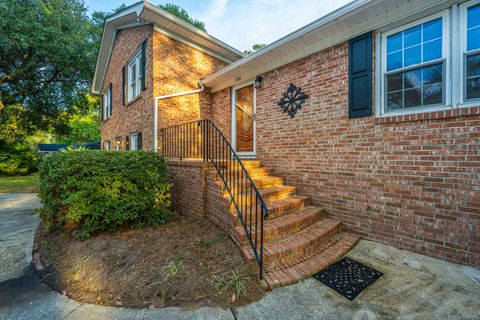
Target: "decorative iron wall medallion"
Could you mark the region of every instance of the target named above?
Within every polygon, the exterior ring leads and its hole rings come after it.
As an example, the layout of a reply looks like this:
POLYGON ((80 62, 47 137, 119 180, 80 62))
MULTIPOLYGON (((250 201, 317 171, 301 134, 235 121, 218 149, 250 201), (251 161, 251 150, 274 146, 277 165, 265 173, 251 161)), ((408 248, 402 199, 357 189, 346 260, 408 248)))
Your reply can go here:
POLYGON ((297 110, 302 108, 302 105, 308 97, 306 93, 301 90, 301 88, 297 87, 292 83, 291 83, 287 90, 283 95, 277 104, 283 109, 283 111, 289 114, 293 118, 297 112, 297 110))

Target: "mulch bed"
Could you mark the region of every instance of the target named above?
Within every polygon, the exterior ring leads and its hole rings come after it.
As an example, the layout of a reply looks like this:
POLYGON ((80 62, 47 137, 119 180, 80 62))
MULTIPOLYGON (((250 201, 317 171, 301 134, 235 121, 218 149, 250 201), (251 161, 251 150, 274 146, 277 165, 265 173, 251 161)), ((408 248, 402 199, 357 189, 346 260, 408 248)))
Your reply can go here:
POLYGON ((137 230, 125 230, 110 234, 102 233, 83 241, 77 239, 72 236, 71 231, 65 230, 48 233, 41 225, 37 233, 36 242, 44 269, 40 273, 41 279, 55 289, 78 301, 113 306, 157 308, 171 306, 194 308, 201 306, 218 306, 224 308, 246 304, 259 299, 263 292, 257 279, 233 243, 224 232, 205 219, 174 214, 170 222, 162 226, 137 230), (239 283, 244 285, 245 293, 237 295, 235 286, 239 283))

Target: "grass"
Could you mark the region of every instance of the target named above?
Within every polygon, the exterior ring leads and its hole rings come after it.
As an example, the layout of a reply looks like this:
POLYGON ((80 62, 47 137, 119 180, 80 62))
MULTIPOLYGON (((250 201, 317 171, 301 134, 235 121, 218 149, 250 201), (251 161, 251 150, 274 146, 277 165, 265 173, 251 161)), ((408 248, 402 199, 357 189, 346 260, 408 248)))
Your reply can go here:
POLYGON ((38 192, 39 177, 35 175, 28 176, 18 176, 0 177, 0 193, 25 193, 38 192))

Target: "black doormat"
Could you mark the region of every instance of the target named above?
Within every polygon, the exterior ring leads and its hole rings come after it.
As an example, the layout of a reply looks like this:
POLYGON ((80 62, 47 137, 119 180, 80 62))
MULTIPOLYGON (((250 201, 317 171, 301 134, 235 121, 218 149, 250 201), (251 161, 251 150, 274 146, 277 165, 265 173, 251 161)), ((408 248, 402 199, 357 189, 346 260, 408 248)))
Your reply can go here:
POLYGON ((380 272, 358 262, 347 257, 345 257, 324 270, 314 275, 315 278, 324 284, 336 291, 350 300, 352 300, 364 290, 378 279, 383 273, 380 272))

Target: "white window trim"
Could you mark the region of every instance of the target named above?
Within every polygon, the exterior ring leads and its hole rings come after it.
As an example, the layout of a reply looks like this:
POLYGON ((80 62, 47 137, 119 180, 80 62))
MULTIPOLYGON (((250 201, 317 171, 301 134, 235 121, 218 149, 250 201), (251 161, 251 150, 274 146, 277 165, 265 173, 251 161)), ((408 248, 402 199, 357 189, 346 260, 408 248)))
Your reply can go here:
POLYGON ((137 149, 138 151, 138 133, 136 132, 130 134, 130 150, 136 151, 137 149))
POLYGON ((132 57, 127 64, 128 70, 127 83, 128 87, 127 92, 127 102, 131 101, 141 94, 141 81, 142 77, 141 72, 141 48, 139 48, 132 57), (135 70, 135 74, 136 76, 134 80, 132 74, 133 67, 135 70), (135 84, 135 92, 133 92, 132 85, 135 84))
MULTIPOLYGON (((458 84, 459 82, 459 106, 464 107, 478 106, 480 99, 466 100, 465 94, 466 92, 465 81, 466 73, 466 63, 465 59, 467 51, 467 12, 468 8, 480 4, 480 0, 471 0, 460 5, 458 10, 459 20, 459 29, 457 35, 459 31, 459 52, 456 56, 458 60, 459 79, 458 84)), ((470 52, 476 52, 480 53, 480 48, 470 52)))
POLYGON ((443 110, 451 108, 451 87, 452 79, 451 75, 450 32, 450 8, 437 13, 401 26, 378 35, 376 45, 378 49, 375 55, 381 59, 377 59, 376 69, 381 72, 376 72, 377 88, 376 100, 378 108, 376 108, 376 117, 382 117, 429 112, 443 110), (440 17, 443 19, 442 26, 442 58, 445 62, 445 103, 441 105, 426 107, 421 107, 385 112, 385 90, 386 56, 386 40, 388 36, 435 19, 440 17))
POLYGON ((110 151, 110 141, 108 140, 106 140, 104 145, 105 147, 104 151, 105 150, 106 151, 110 151))
POLYGON ((111 101, 111 86, 109 85, 107 89, 102 96, 103 102, 103 119, 104 121, 111 117, 111 113, 112 107, 110 103, 111 101))

